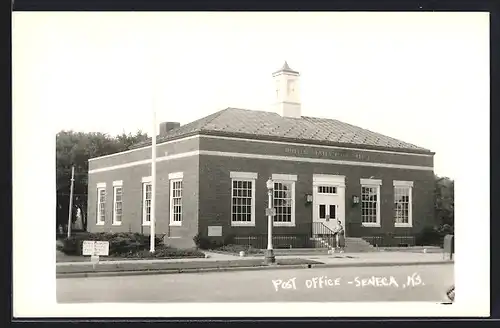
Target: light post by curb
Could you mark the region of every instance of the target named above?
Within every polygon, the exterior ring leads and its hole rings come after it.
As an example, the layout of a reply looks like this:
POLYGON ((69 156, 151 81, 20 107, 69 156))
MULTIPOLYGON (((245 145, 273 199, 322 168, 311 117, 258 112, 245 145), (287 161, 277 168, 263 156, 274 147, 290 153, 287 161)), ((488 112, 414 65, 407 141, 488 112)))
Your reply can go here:
POLYGON ((274 183, 270 177, 266 183, 266 186, 268 190, 268 207, 266 210, 266 214, 268 217, 268 242, 267 249, 265 253, 265 264, 271 264, 275 263, 275 259, 272 242, 273 218, 275 214, 275 210, 273 206, 273 195, 274 183))

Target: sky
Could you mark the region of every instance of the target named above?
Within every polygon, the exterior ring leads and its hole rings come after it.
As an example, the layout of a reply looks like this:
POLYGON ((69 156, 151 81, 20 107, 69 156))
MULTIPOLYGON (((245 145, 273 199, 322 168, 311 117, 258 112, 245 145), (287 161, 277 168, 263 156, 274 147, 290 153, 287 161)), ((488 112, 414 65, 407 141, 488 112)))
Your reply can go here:
POLYGON ((109 133, 115 135, 123 132, 152 131, 152 109, 156 108, 157 122, 174 121, 185 124, 227 107, 272 111, 275 94, 272 73, 280 68, 286 59, 291 68, 300 72, 302 115, 336 119, 427 148, 435 152, 435 172, 439 175, 456 177, 455 163, 464 155, 465 144, 457 142, 464 133, 483 128, 489 111, 489 51, 488 16, 484 13, 173 13, 134 13, 62 12, 58 13, 25 13, 13 16, 13 67, 14 91, 19 90, 17 104, 22 104, 30 113, 24 117, 40 117, 36 121, 55 134, 61 130, 109 133))

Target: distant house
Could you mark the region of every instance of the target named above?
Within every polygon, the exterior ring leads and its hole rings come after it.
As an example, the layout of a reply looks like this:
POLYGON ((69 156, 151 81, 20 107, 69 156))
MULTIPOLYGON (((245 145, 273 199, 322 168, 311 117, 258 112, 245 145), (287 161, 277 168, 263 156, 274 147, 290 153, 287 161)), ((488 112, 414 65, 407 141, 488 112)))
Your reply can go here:
MULTIPOLYGON (((173 122, 162 123, 157 141, 157 178, 156 233, 166 235, 166 241, 175 246, 184 247, 193 246, 193 237, 198 234, 205 236, 222 231, 222 237, 233 236, 239 241, 252 240, 267 234, 267 195, 266 182, 270 177, 274 183, 274 205, 276 212, 273 232, 277 241, 286 237, 294 242, 294 247, 313 247, 308 236, 318 234, 318 230, 333 229, 338 218, 345 224, 347 237, 367 237, 390 233, 396 237, 413 236, 433 220, 433 152, 399 140, 332 119, 302 116, 299 95, 299 74, 286 64, 273 74, 276 84, 277 103, 275 112, 228 108, 185 125, 173 122)), ((88 231, 127 231, 149 233, 151 206, 151 139, 127 151, 89 160, 88 207, 88 231)))

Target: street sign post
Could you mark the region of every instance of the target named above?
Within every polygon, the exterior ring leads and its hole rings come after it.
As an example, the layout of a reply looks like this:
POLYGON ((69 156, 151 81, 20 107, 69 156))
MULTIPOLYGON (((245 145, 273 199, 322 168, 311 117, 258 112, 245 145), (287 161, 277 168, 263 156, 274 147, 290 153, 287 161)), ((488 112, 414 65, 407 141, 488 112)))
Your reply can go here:
POLYGON ((276 212, 275 208, 266 208, 266 211, 265 215, 268 216, 276 216, 276 212))

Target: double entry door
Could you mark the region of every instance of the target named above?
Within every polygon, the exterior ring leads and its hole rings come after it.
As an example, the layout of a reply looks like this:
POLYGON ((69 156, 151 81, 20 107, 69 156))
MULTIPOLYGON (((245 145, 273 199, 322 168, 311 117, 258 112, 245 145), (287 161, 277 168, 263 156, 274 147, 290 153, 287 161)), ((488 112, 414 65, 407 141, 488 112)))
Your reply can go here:
POLYGON ((337 221, 340 220, 345 230, 345 189, 344 178, 343 176, 323 175, 315 175, 313 178, 313 222, 320 222, 330 229, 334 231, 338 224, 337 221))

